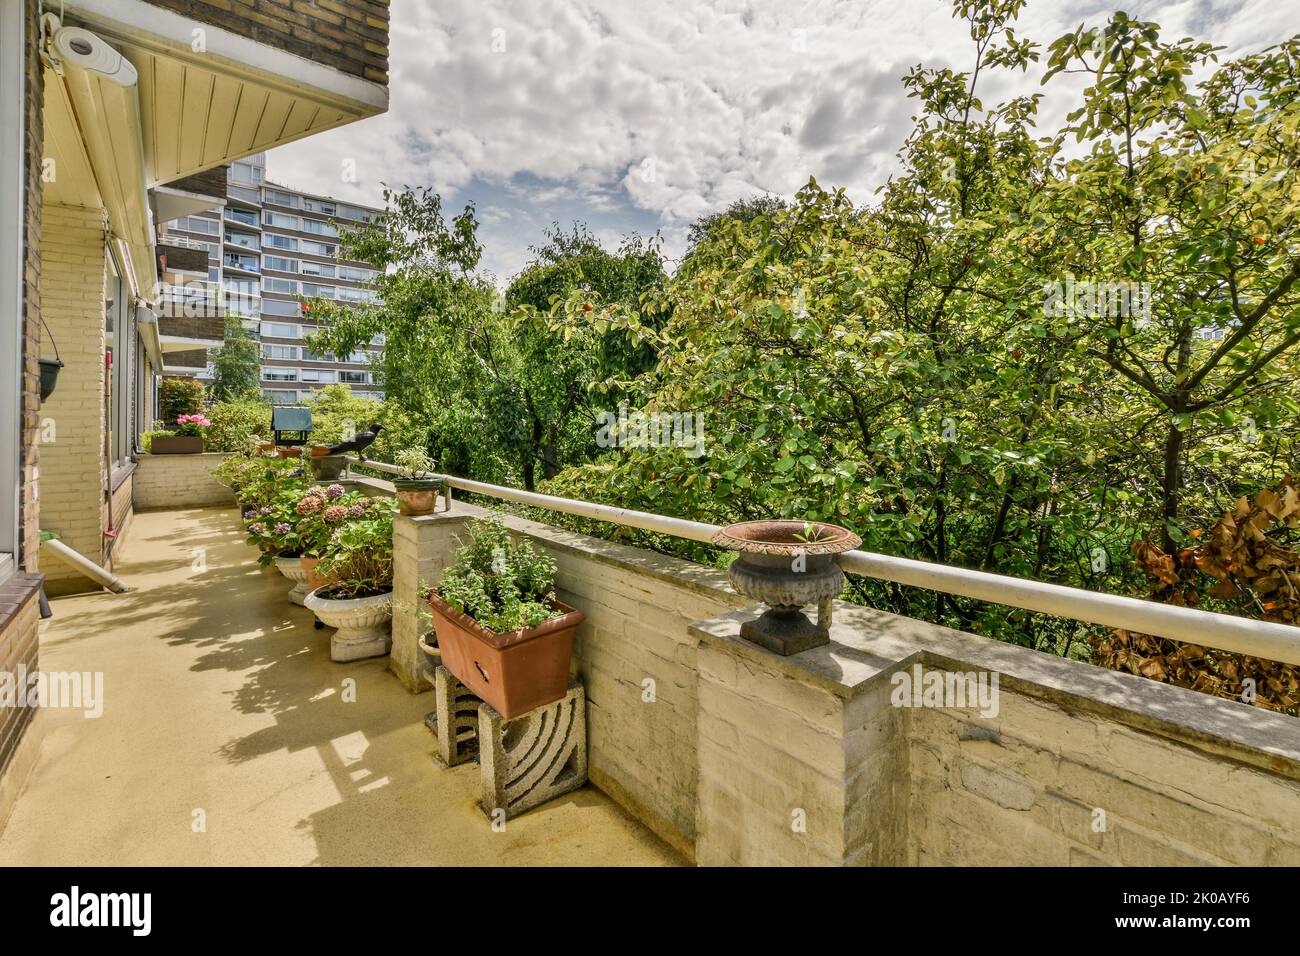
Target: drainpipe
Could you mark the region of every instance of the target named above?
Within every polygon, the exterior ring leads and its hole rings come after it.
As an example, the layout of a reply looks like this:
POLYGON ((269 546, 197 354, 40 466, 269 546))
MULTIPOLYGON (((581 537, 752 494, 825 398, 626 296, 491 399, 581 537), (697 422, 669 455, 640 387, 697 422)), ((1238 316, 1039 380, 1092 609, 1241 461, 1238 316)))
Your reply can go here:
POLYGON ((50 548, 59 557, 96 582, 116 593, 126 593, 132 589, 108 571, 88 559, 58 539, 48 538, 41 541, 41 548, 50 548))

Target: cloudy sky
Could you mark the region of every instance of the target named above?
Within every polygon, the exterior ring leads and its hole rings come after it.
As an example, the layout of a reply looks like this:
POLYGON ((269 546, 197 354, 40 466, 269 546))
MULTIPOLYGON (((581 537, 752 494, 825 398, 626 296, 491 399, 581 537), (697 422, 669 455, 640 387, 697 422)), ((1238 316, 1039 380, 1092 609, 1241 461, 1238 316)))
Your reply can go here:
MULTIPOLYGON (((269 153, 269 177, 308 190, 378 205, 383 185, 432 185, 454 211, 472 199, 479 212, 485 266, 504 281, 520 270, 550 222, 583 221, 612 246, 626 232, 662 233, 670 256, 680 252, 687 226, 698 217, 753 193, 793 194, 811 175, 865 200, 888 177, 913 112, 899 79, 914 64, 970 68, 971 41, 946 0, 679 0, 392 0, 391 101, 388 113, 269 153), (340 171, 353 160, 359 181, 343 182, 340 171)), ((1029 0, 1017 32, 1045 43, 1082 22, 1100 22, 1114 9, 1161 23, 1169 37, 1190 35, 1240 52, 1265 47, 1300 29, 1300 0, 1029 0)), ((985 88, 986 102, 1019 90, 985 88)), ((1039 75, 1030 75, 1023 88, 1037 88, 1039 75)), ((1049 102, 1044 121, 1060 112, 1049 102)))

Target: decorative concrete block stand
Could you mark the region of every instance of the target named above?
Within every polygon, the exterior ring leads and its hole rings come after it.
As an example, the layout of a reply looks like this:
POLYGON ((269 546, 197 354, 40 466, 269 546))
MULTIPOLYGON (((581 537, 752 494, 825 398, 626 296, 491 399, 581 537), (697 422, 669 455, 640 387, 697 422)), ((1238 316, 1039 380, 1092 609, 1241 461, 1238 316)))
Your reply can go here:
POLYGON ((452 767, 472 759, 479 754, 478 726, 478 711, 481 701, 444 667, 438 666, 435 673, 435 711, 425 720, 437 737, 440 757, 445 766, 452 767))
POLYGON ((490 704, 482 703, 478 713, 478 737, 481 747, 481 774, 484 792, 481 808, 491 817, 496 810, 503 810, 507 819, 583 786, 587 780, 585 693, 582 684, 571 678, 566 696, 555 703, 540 707, 507 722, 490 704))
POLYGON ((483 789, 481 808, 490 818, 496 810, 503 810, 508 819, 584 785, 587 779, 585 692, 581 683, 571 678, 565 698, 506 721, 496 710, 469 691, 444 667, 438 667, 435 674, 436 711, 427 716, 426 723, 437 736, 440 760, 450 768, 479 756, 483 789))

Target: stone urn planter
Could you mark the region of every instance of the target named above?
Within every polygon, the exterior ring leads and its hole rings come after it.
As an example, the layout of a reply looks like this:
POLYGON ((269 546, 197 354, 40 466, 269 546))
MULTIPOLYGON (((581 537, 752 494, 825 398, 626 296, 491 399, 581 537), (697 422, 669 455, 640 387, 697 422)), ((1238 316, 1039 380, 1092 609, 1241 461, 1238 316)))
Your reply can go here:
POLYGON ((204 440, 202 436, 193 436, 175 435, 171 436, 155 435, 150 441, 150 453, 156 455, 179 454, 201 454, 204 450, 204 440))
POLYGON ((393 483, 399 506, 399 514, 410 516, 428 515, 434 512, 439 491, 442 487, 442 478, 420 479, 395 478, 393 483))
POLYGON ((318 481, 332 481, 340 477, 348 463, 347 455, 329 455, 326 446, 313 446, 310 462, 310 468, 313 475, 318 481))
POLYGON ((344 662, 386 655, 389 651, 392 608, 392 590, 375 595, 357 598, 337 599, 327 597, 329 587, 313 589, 306 597, 304 603, 326 626, 337 628, 331 639, 331 661, 344 662))
POLYGON ((441 652, 437 644, 437 640, 434 634, 430 633, 421 636, 417 639, 417 643, 420 649, 426 656, 429 660, 429 663, 432 669, 440 666, 442 659, 441 652))
POLYGON ((291 603, 302 606, 311 589, 308 584, 308 575, 299 555, 278 555, 274 560, 275 566, 293 585, 287 596, 291 603))
POLYGON ((456 611, 436 593, 430 592, 429 599, 434 618, 441 664, 476 695, 491 705, 507 720, 563 698, 567 692, 574 631, 584 618, 582 612, 552 599, 551 606, 565 613, 535 627, 502 634, 488 630, 468 615, 456 611))
POLYGON ((769 605, 760 617, 741 626, 742 637, 785 657, 829 642, 832 601, 843 589, 844 574, 838 563, 838 554, 859 547, 861 539, 850 530, 834 525, 793 520, 762 520, 734 524, 720 530, 712 539, 714 544, 740 553, 729 569, 730 583, 738 593, 769 605), (806 616, 801 608, 814 603, 818 607, 816 624, 806 616))

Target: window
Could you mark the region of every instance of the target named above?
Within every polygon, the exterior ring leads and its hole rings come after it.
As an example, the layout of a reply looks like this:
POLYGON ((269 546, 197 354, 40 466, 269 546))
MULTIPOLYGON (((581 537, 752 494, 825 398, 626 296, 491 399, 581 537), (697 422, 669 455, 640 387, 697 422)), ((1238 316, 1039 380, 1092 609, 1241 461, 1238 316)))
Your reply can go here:
POLYGON ((289 338, 297 339, 301 337, 300 330, 300 326, 293 324, 269 322, 262 322, 262 335, 268 337, 289 338))
POLYGON ((299 221, 298 217, 264 210, 263 217, 263 223, 269 226, 297 230, 299 227, 299 221))
POLYGON ((262 313, 266 315, 296 317, 301 314, 301 308, 299 302, 274 299, 265 299, 261 301, 262 313))
POLYGON ((263 389, 262 393, 264 398, 269 402, 273 404, 296 404, 298 400, 298 392, 295 390, 263 389))
POLYGON ((271 248, 292 251, 297 251, 299 248, 299 242, 297 238, 271 234, 264 234, 263 239, 263 244, 265 248, 271 248))
POLYGON ((321 263, 309 260, 302 260, 300 270, 302 274, 321 277, 334 278, 336 275, 336 268, 333 264, 321 263))
POLYGON ((298 290, 298 282, 291 280, 271 277, 267 277, 264 281, 264 290, 267 292, 283 294, 297 294, 298 290))
POLYGON ((294 368, 289 368, 269 366, 262 366, 262 377, 264 381, 281 382, 298 382, 298 369, 294 368))
POLYGON ((312 240, 303 240, 301 246, 303 252, 330 258, 336 257, 337 253, 337 244, 323 243, 312 240))
POLYGON ((338 204, 336 214, 338 217, 356 221, 369 221, 370 213, 362 208, 345 204, 338 204))
POLYGON ((360 371, 338 370, 339 382, 346 384, 369 384, 369 373, 360 371))
POLYGON ((242 210, 227 206, 224 211, 224 218, 229 221, 255 228, 258 226, 257 214, 255 212, 242 210))
POLYGON ((293 208, 298 208, 299 201, 296 195, 286 191, 267 187, 264 191, 264 201, 268 203, 293 208))
POLYGON ((237 161, 230 165, 228 179, 237 183, 258 184, 262 182, 264 171, 263 167, 250 163, 237 161))
POLYGON ((304 197, 303 200, 303 207, 305 210, 331 216, 335 214, 335 203, 331 201, 304 197))
POLYGON ((339 278, 345 279, 358 282, 367 282, 373 279, 377 274, 375 270, 360 268, 352 266, 340 265, 338 269, 338 274, 339 278))
POLYGON ((258 258, 254 256, 230 253, 227 253, 223 258, 225 268, 253 272, 260 272, 258 258))
POLYGON ((377 301, 377 296, 373 291, 364 289, 345 287, 339 287, 337 290, 337 298, 342 301, 363 302, 372 302, 377 301))
POLYGON ((268 255, 263 257, 263 268, 269 270, 294 273, 299 272, 298 268, 299 264, 298 260, 285 257, 268 255))
POLYGON ((221 224, 219 220, 195 216, 169 220, 166 227, 170 230, 176 230, 199 233, 209 235, 221 235, 221 224))
POLYGON ((243 248, 254 250, 260 250, 260 236, 253 234, 240 233, 228 230, 225 239, 226 242, 243 248))
POLYGON ((335 287, 328 285, 320 285, 312 283, 303 282, 301 287, 303 297, 318 297, 330 299, 334 298, 335 287))
POLYGON ((305 368, 300 370, 300 378, 303 383, 324 384, 333 384, 336 380, 334 370, 318 369, 309 369, 305 368))
POLYGON ((263 357, 267 359, 284 360, 297 360, 299 357, 299 346, 264 344, 262 348, 263 357))
POLYGON ((313 234, 334 237, 338 237, 338 229, 332 223, 309 219, 302 219, 302 230, 313 234))

